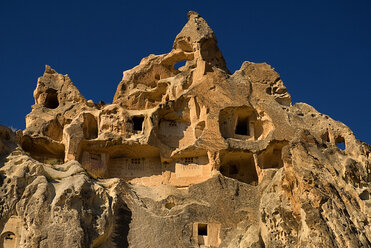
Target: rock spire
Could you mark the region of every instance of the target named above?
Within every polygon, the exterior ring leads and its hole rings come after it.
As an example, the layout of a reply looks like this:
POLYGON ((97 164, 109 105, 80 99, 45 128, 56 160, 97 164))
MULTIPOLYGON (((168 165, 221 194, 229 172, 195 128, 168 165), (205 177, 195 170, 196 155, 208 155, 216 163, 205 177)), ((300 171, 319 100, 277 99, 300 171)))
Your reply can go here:
POLYGON ((371 146, 357 139, 347 126, 319 112, 305 103, 292 104, 291 98, 278 73, 265 63, 244 62, 239 70, 230 74, 213 32, 200 14, 190 11, 188 21, 175 39, 172 50, 162 55, 150 55, 142 60, 138 66, 124 72, 111 104, 96 103, 83 97, 67 75, 60 74, 47 65, 44 75, 39 78, 34 93, 35 103, 26 118, 26 130, 15 132, 0 125, 0 247, 95 247, 99 248, 118 247, 326 247, 371 247, 370 175, 371 146), (175 65, 183 60, 185 65, 179 67, 175 65))

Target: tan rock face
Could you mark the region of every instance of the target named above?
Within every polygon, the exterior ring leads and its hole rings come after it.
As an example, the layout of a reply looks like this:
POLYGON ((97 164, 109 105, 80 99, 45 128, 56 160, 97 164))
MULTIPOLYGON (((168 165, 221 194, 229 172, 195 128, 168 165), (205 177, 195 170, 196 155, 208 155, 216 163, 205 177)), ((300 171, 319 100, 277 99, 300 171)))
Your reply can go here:
POLYGON ((0 125, 0 157, 1 159, 7 156, 16 146, 16 134, 9 128, 2 125, 0 125))
POLYGON ((147 56, 133 69, 124 72, 111 105, 97 104, 84 98, 66 75, 62 75, 47 66, 44 75, 38 79, 32 112, 26 116, 26 129, 15 134, 9 129, 0 126, 0 153, 2 161, 0 171, 0 247, 255 247, 367 247, 371 246, 370 205, 370 181, 371 147, 356 139, 349 128, 303 103, 291 104, 291 98, 279 76, 269 65, 246 62, 233 75, 229 72, 212 30, 199 14, 190 11, 187 23, 175 39, 173 48, 168 54, 147 56), (186 61, 184 66, 177 68, 176 63, 186 61), (345 150, 337 147, 344 142, 345 150))

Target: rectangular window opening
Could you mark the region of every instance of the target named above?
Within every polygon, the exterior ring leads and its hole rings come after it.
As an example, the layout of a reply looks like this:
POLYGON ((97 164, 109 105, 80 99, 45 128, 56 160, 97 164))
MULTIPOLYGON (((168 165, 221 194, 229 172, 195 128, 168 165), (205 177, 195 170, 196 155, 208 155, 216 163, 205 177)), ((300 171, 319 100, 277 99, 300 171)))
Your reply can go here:
POLYGON ((199 223, 198 226, 198 235, 201 236, 207 236, 208 234, 208 230, 207 226, 208 226, 207 224, 203 224, 199 223))
POLYGON ((176 127, 177 125, 176 121, 170 121, 169 123, 169 127, 176 127))
POLYGON ((241 117, 239 116, 237 120, 237 126, 236 124, 235 134, 240 135, 249 135, 249 124, 248 117, 241 117))
POLYGON ((190 163, 194 163, 194 161, 193 157, 186 157, 185 159, 185 163, 188 164, 190 163))
POLYGON ((136 131, 141 131, 143 130, 143 126, 144 118, 143 116, 135 116, 132 118, 133 126, 133 130, 136 131))
POLYGON ((132 158, 131 160, 131 164, 136 165, 137 165, 141 164, 141 159, 139 158, 132 158))

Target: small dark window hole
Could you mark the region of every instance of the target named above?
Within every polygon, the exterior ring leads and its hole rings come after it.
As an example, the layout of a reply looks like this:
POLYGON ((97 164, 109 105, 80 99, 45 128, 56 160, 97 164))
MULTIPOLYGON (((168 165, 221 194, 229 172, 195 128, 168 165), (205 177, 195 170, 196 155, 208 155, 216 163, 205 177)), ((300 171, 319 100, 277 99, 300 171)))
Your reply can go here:
POLYGON ((194 162, 194 161, 193 157, 186 157, 185 160, 185 164, 195 163, 194 162))
POLYGON ((47 108, 54 109, 58 107, 59 106, 58 95, 56 90, 54 89, 48 89, 46 92, 47 94, 44 105, 47 108))
POLYGON ((177 125, 176 121, 170 121, 169 123, 169 127, 176 127, 177 125))
POLYGON ((143 116, 135 116, 132 118, 133 126, 134 131, 141 131, 143 130, 143 126, 144 118, 143 116))
POLYGON ((198 226, 198 235, 202 236, 206 236, 208 235, 208 231, 207 224, 203 224, 199 223, 198 226))
POLYGON ((359 196, 361 200, 369 200, 369 192, 366 190, 364 190, 359 196))
POLYGON ((131 160, 131 164, 136 165, 140 165, 141 163, 141 159, 139 158, 132 158, 131 160))
POLYGON ((237 121, 236 130, 235 129, 235 134, 242 135, 249 135, 248 121, 248 117, 242 118, 239 117, 237 121))
POLYGON ((165 204, 165 206, 167 209, 171 209, 171 208, 175 207, 175 204, 171 202, 169 202, 165 204))

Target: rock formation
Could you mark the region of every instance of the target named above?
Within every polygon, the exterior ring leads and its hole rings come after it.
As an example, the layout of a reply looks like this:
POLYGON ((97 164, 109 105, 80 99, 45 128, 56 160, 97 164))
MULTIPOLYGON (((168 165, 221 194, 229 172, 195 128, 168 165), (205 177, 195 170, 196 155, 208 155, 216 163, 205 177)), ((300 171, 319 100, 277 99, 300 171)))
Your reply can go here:
POLYGON ((173 49, 166 55, 150 55, 142 60, 139 65, 125 72, 111 104, 96 103, 83 97, 67 75, 61 75, 47 65, 44 75, 38 79, 34 93, 35 103, 26 118, 26 130, 15 132, 0 125, 0 248, 27 247, 214 247, 371 247, 370 179, 371 147, 357 139, 348 127, 304 103, 291 104, 291 98, 279 76, 269 65, 244 62, 239 70, 230 74, 213 32, 204 19, 196 12, 189 12, 187 23, 175 39, 173 49), (183 60, 186 64, 179 68, 173 66, 183 60))

